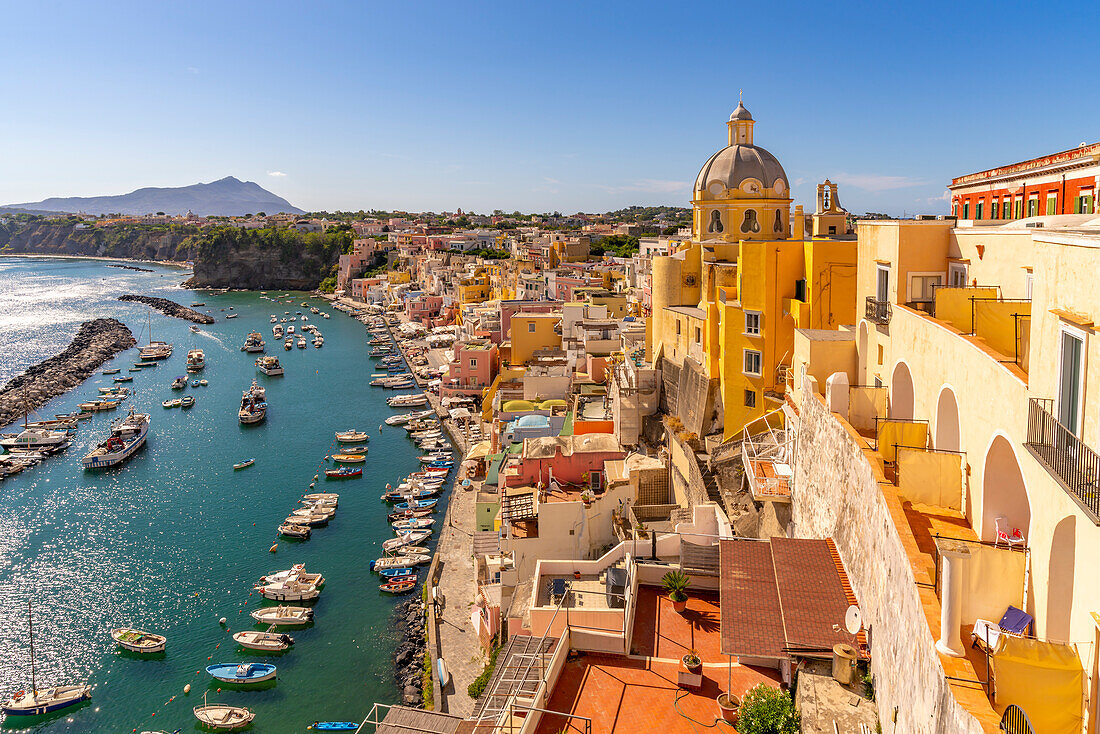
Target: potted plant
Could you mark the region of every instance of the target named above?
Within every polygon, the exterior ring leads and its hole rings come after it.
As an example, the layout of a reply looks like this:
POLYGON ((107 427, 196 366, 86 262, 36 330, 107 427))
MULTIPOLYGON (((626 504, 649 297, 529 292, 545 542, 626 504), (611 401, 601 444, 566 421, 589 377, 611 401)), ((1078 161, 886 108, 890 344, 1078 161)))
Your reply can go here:
POLYGON ((582 502, 584 503, 585 507, 590 507, 594 498, 592 493, 586 489, 581 495, 582 502))
POLYGON ((686 604, 688 597, 686 592, 691 583, 689 577, 681 571, 677 570, 673 570, 666 573, 661 579, 662 585, 668 593, 669 600, 673 603, 673 607, 676 612, 682 614, 686 609, 686 604))
POLYGON ((741 702, 739 697, 734 694, 728 692, 719 694, 716 700, 721 712, 722 718, 727 722, 734 726, 738 723, 738 716, 741 702))
POLYGON ((686 654, 682 656, 682 663, 689 673, 696 674, 700 672, 702 666, 702 662, 696 651, 693 649, 686 654))
POLYGON ((573 574, 575 580, 580 580, 581 576, 581 575, 580 571, 574 569, 573 574))

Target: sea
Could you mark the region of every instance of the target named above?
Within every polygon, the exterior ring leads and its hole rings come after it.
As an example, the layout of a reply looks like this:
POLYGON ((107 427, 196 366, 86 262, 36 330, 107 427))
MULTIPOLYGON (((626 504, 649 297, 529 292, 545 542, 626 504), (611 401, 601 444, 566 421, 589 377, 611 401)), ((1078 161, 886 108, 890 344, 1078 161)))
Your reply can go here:
MULTIPOLYGON (((257 715, 251 731, 264 734, 304 732, 313 721, 361 721, 374 703, 397 704, 399 695, 392 657, 400 636, 391 619, 400 598, 381 593, 367 563, 381 554, 380 542, 392 536, 380 496, 385 486, 417 468, 417 451, 402 429, 379 426, 393 412, 383 400, 393 392, 368 385, 373 366, 364 325, 303 292, 275 303, 256 293, 191 291, 180 286, 190 273, 183 268, 141 263, 151 273, 122 269, 106 260, 0 257, 0 384, 67 346, 82 321, 107 316, 122 319, 142 345, 152 338, 174 344, 174 354, 156 368, 127 372, 139 358, 134 347, 103 366, 134 375, 130 398, 118 411, 98 413, 80 424, 69 450, 0 483, 0 697, 31 686, 29 604, 37 687, 86 681, 94 687, 90 702, 43 719, 7 718, 1 729, 40 732, 196 731, 192 708, 206 700, 250 707, 257 715), (253 587, 261 576, 299 563, 327 578, 310 627, 287 629, 296 642, 283 656, 263 656, 241 650, 231 638, 233 632, 258 628, 248 613, 265 603, 253 587), (130 406, 153 417, 146 446, 121 467, 98 472, 83 471, 80 458, 107 434, 111 422, 130 406), (341 493, 336 518, 303 543, 276 538, 276 529, 319 475, 315 490, 341 493), (371 435, 362 478, 325 481, 336 431, 362 429, 371 435), (208 664, 247 661, 276 663, 276 683, 257 690, 233 690, 206 675, 208 664), (305 312, 324 334, 324 347, 286 350, 272 339, 270 316, 305 312), (205 351, 207 387, 186 387, 197 403, 189 410, 162 408, 162 401, 182 394, 169 388, 193 347, 205 351), (124 625, 167 635, 165 655, 146 660, 118 651, 107 632, 124 625), (192 334, 188 322, 164 315, 144 305, 117 301, 122 293, 161 296, 212 314, 217 321, 192 334), (285 366, 285 376, 265 377, 239 347, 251 330, 259 331, 285 366), (264 424, 243 427, 236 419, 242 393, 255 378, 266 387, 269 410, 264 424), (309 314, 304 302, 331 314, 330 320, 309 314), (235 471, 233 464, 254 458, 252 467, 235 471)), ((98 372, 81 385, 36 411, 43 418, 73 411, 114 379, 98 372)))

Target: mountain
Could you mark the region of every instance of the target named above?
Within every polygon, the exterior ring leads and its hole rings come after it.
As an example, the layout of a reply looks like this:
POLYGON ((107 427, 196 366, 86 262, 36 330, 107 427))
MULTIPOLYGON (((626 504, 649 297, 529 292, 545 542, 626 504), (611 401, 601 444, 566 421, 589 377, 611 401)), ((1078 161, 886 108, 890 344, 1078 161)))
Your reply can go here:
POLYGON ((146 187, 123 195, 92 197, 55 197, 37 202, 0 206, 0 210, 10 210, 99 214, 118 213, 126 215, 140 215, 161 212, 171 215, 185 214, 189 211, 198 216, 236 216, 261 212, 268 214, 283 213, 304 214, 303 210, 296 208, 284 199, 266 190, 254 182, 246 182, 230 176, 216 181, 173 188, 146 187))

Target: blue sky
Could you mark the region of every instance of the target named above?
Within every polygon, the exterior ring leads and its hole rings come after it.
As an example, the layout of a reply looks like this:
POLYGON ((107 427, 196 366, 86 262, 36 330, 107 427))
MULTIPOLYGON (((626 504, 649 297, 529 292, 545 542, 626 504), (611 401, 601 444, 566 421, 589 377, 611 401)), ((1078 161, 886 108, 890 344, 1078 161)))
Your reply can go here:
POLYGON ((706 157, 725 144, 725 123, 741 90, 756 121, 756 142, 780 158, 799 202, 812 202, 814 184, 826 177, 841 183, 840 201, 853 212, 946 212, 945 184, 955 175, 1100 140, 1100 84, 1096 70, 1096 3, 912 3, 908 4, 557 2, 156 2, 138 2, 4 2, 0 63, 0 203, 34 201, 48 196, 118 194, 146 185, 177 186, 232 175, 257 182, 305 209, 345 209, 601 211, 632 204, 689 204, 690 186, 706 157))

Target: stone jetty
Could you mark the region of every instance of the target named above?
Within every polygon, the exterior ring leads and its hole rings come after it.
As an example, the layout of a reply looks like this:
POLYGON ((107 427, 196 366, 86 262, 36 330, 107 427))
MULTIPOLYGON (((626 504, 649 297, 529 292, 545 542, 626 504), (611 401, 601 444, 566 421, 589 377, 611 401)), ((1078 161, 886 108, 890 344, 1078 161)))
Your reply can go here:
POLYGON ((167 315, 200 324, 212 324, 215 320, 212 316, 204 314, 165 298, 126 294, 117 299, 122 301, 143 303, 162 312, 167 315))
POLYGON ((26 411, 35 409, 57 396, 80 384, 117 353, 135 345, 136 341, 128 327, 119 320, 112 318, 99 318, 82 323, 71 344, 63 351, 29 368, 0 388, 0 426, 8 425, 23 415, 26 411))

